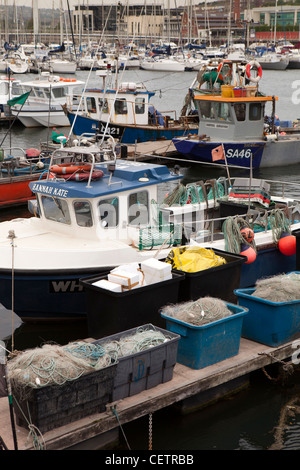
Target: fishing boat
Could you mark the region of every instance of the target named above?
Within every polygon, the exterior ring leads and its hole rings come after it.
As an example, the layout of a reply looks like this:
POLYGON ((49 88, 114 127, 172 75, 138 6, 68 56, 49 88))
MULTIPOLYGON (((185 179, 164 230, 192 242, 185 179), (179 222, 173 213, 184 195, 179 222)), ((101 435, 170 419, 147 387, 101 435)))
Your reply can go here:
POLYGON ((24 105, 16 104, 11 107, 11 113, 26 127, 64 127, 70 125, 62 106, 68 102, 71 107, 74 106, 73 97, 75 89, 80 89, 85 82, 75 79, 68 79, 46 72, 42 72, 36 79, 20 83, 19 94, 31 92, 24 105))
MULTIPOLYGON (((117 156, 117 143, 110 137, 103 142, 85 146, 83 137, 71 145, 59 148, 53 152, 47 177, 42 181, 31 182, 29 186, 37 201, 34 217, 0 222, 0 301, 6 308, 11 309, 24 321, 74 320, 86 318, 86 300, 80 280, 96 275, 108 273, 113 268, 130 263, 140 263, 153 257, 163 261, 173 247, 182 246, 193 232, 193 223, 200 220, 195 236, 204 228, 209 217, 217 220, 219 212, 218 197, 224 197, 226 185, 222 183, 223 191, 217 190, 218 184, 210 184, 210 198, 203 188, 203 182, 199 185, 205 197, 198 196, 194 201, 190 196, 196 185, 189 186, 178 199, 172 196, 183 176, 163 165, 120 160, 117 156), (168 190, 167 203, 159 199, 168 190), (14 288, 12 292, 12 272, 14 288)), ((285 206, 293 200, 281 200, 285 206)), ((270 242, 270 230, 267 234, 267 242, 270 242)), ((194 237, 194 241, 198 243, 200 237, 194 237)), ((295 222, 294 229, 300 226, 295 222)))
MULTIPOLYGON (((183 177, 169 171, 166 166, 142 163, 116 161, 115 147, 111 146, 109 153, 97 146, 77 146, 60 148, 52 154, 51 169, 45 180, 31 183, 29 188, 37 198, 39 216, 0 224, 1 237, 3 241, 0 272, 1 281, 0 294, 1 302, 7 306, 11 304, 11 239, 7 238, 9 234, 14 233, 17 255, 13 269, 15 282, 14 311, 24 320, 61 320, 81 318, 85 316, 85 299, 78 279, 100 272, 104 272, 121 263, 144 260, 153 256, 155 251, 148 249, 157 243, 161 245, 168 236, 173 239, 175 234, 155 230, 152 237, 150 227, 154 224, 156 214, 150 201, 157 200, 157 188, 162 183, 171 183, 183 177), (138 249, 143 236, 149 239, 144 241, 147 249, 138 249), (104 152, 113 158, 102 162, 104 152), (62 157, 65 163, 61 165, 62 157), (4 285, 9 288, 7 292, 4 285)), ((113 141, 109 138, 106 146, 113 141)))
POLYGON ((15 148, 1 148, 0 175, 0 208, 10 207, 16 205, 25 204, 29 201, 35 199, 35 196, 32 192, 29 186, 30 182, 39 180, 45 177, 49 166, 47 162, 48 158, 47 154, 43 153, 36 149, 25 149, 15 147, 15 148))
POLYGON ((76 108, 66 105, 65 110, 74 134, 79 136, 85 133, 105 133, 117 138, 123 143, 131 144, 136 142, 153 141, 164 139, 169 140, 176 136, 192 134, 198 132, 198 126, 193 115, 183 116, 176 120, 174 116, 170 116, 170 110, 167 116, 157 110, 149 101, 154 93, 147 90, 144 85, 132 82, 123 82, 119 85, 113 85, 110 67, 107 71, 99 71, 95 73, 103 79, 103 88, 87 88, 82 96, 76 96, 81 105, 76 108))
POLYGON ((257 61, 241 64, 227 60, 220 63, 218 67, 213 71, 201 73, 199 85, 190 91, 193 95, 194 104, 198 111, 199 121, 198 135, 173 138, 173 142, 178 152, 187 159, 199 162, 215 162, 248 168, 259 168, 292 165, 300 162, 300 134, 295 128, 292 133, 285 129, 281 129, 275 113, 275 106, 278 98, 274 96, 268 96, 259 91, 259 81, 262 75, 262 68, 257 61), (267 117, 267 106, 270 106, 270 115, 267 117))
POLYGON ((0 78, 0 111, 3 112, 3 111, 7 112, 7 101, 19 95, 19 91, 18 86, 20 85, 21 81, 14 78, 9 75, 1 75, 0 78))

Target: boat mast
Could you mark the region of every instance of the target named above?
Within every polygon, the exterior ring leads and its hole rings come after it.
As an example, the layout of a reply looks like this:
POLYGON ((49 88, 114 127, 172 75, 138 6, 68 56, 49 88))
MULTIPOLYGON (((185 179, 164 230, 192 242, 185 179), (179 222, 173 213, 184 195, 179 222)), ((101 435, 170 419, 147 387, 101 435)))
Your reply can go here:
POLYGON ((277 0, 276 0, 275 4, 275 8, 274 23, 274 47, 276 43, 276 36, 277 20, 277 0))
POLYGON ((32 0, 32 4, 33 20, 34 41, 35 46, 39 41, 39 21, 38 4, 38 0, 32 0))

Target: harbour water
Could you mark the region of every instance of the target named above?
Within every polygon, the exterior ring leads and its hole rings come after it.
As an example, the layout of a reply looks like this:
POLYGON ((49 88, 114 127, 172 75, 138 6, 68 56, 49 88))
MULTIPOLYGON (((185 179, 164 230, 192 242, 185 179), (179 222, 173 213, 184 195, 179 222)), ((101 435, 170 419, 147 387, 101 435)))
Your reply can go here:
MULTIPOLYGON (((300 432, 299 391, 300 383, 299 374, 295 372, 285 387, 271 381, 261 372, 254 376, 250 387, 227 399, 201 410, 183 416, 174 408, 155 413, 152 417, 152 449, 168 451, 193 450, 266 450, 271 449, 300 450, 300 432)), ((5 340, 8 350, 14 342, 14 349, 20 350, 41 345, 48 340, 63 344, 88 336, 85 322, 71 325, 32 325, 24 324, 12 313, 0 307, 0 340, 5 340)), ((148 89, 157 92, 151 101, 159 110, 173 112, 178 116, 188 88, 195 76, 193 72, 175 73, 160 72, 156 73, 138 70, 124 72, 119 81, 144 82, 148 89)), ((298 69, 284 71, 264 71, 260 85, 261 91, 279 97, 277 104, 277 114, 281 120, 300 120, 300 77, 298 69)), ((52 132, 47 129, 26 129, 20 124, 14 124, 11 133, 2 145, 26 148, 33 147, 38 148, 41 142, 46 142, 52 132)), ((149 442, 149 421, 147 416, 122 427, 127 439, 121 441, 117 449, 142 450, 147 450, 149 442)), ((300 164, 294 166, 256 170, 255 177, 300 183, 300 164)), ((182 164, 182 171, 187 182, 222 176, 226 176, 223 169, 199 165, 190 165, 182 164)), ((27 208, 24 206, 19 208, 0 210, 0 221, 18 217, 28 216, 27 208)), ((88 86, 97 86, 99 80, 92 71, 88 86)), ((3 125, 0 129, 0 142, 5 137, 8 128, 3 125)), ((89 73, 81 71, 76 74, 77 78, 86 79, 89 73)), ((24 81, 31 79, 28 75, 20 77, 24 81)), ((66 128, 61 131, 68 135, 70 129, 66 128)), ((234 175, 239 174, 239 170, 234 170, 234 175)))

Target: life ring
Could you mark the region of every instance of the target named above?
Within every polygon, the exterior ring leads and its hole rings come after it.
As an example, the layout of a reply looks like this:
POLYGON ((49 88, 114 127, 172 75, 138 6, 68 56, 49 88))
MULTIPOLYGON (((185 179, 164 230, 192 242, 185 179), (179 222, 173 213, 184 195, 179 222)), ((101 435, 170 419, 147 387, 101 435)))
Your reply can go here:
POLYGON ((54 172, 55 174, 62 175, 66 174, 69 175, 80 172, 89 172, 91 167, 91 165, 90 164, 82 165, 74 165, 74 163, 65 163, 63 164, 57 164, 50 167, 50 171, 54 172))
MULTIPOLYGON (((63 175, 64 179, 81 182, 82 181, 86 181, 89 179, 90 173, 91 172, 75 172, 77 173, 69 174, 64 176, 63 175)), ((104 174, 102 170, 93 170, 92 174, 91 175, 91 181, 94 181, 99 179, 103 177, 104 174)))
POLYGON ((226 75, 226 78, 228 75, 231 79, 232 73, 232 62, 228 60, 223 60, 219 65, 217 69, 217 73, 220 80, 224 81, 223 74, 222 76, 221 71, 224 65, 228 65, 229 67, 229 71, 226 75))
POLYGON ((252 82, 257 83, 259 82, 262 76, 262 68, 258 61, 252 60, 254 61, 250 61, 246 66, 246 75, 248 79, 252 82), (252 67, 256 67, 258 74, 256 77, 252 77, 251 73, 251 69, 252 67))

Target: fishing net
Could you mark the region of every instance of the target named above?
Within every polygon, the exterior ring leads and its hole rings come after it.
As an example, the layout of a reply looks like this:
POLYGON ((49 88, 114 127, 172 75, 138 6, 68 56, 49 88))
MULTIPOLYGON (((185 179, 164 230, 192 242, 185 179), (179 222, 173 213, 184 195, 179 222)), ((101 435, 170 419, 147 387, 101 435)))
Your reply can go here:
POLYGON ((167 334, 157 330, 144 329, 139 327, 134 334, 129 334, 123 337, 118 340, 109 341, 106 343, 102 343, 103 348, 107 354, 116 360, 122 357, 134 354, 139 352, 144 351, 152 347, 161 345, 170 339, 167 334))
POLYGON ((22 389, 25 394, 27 389, 37 388, 53 384, 62 385, 68 381, 72 381, 77 379, 84 374, 107 366, 111 364, 111 359, 101 346, 83 342, 77 342, 63 346, 48 344, 43 345, 41 348, 29 349, 20 353, 12 359, 8 360, 8 371, 13 390, 18 390, 18 396, 22 395, 22 389))
POLYGON ((180 244, 182 239, 182 226, 179 224, 175 224, 171 223, 167 224, 155 226, 150 226, 143 228, 139 229, 138 249, 141 250, 149 249, 150 250, 156 247, 163 246, 175 246, 180 244))
POLYGON ((232 313, 223 300, 211 297, 204 297, 194 301, 189 301, 174 305, 165 306, 163 310, 164 315, 195 326, 202 326, 221 319, 226 318, 232 315, 232 313))
POLYGON ((276 302, 284 302, 300 300, 300 274, 295 272, 287 274, 282 274, 268 278, 260 279, 256 282, 255 290, 252 295, 269 301, 276 302))

